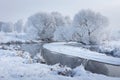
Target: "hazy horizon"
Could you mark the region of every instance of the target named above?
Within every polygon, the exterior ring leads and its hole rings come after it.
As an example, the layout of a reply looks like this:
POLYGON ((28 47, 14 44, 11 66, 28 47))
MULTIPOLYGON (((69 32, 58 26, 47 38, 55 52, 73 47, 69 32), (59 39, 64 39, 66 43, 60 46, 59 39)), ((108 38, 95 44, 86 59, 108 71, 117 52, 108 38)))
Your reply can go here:
POLYGON ((76 1, 70 0, 58 0, 60 1, 56 0, 0 0, 0 12, 1 10, 0 17, 0 21, 4 21, 6 22, 10 21, 11 22, 15 22, 20 19, 23 19, 25 21, 27 18, 28 17, 38 12, 51 12, 55 11, 59 12, 63 15, 67 15, 71 17, 72 19, 73 17, 76 13, 82 9, 90 9, 96 12, 100 12, 103 15, 109 18, 110 22, 113 27, 113 25, 116 26, 120 26, 119 24, 120 14, 119 16, 120 12, 119 9, 120 5, 120 1, 118 0, 98 0, 100 1, 94 0, 74 0, 76 1))

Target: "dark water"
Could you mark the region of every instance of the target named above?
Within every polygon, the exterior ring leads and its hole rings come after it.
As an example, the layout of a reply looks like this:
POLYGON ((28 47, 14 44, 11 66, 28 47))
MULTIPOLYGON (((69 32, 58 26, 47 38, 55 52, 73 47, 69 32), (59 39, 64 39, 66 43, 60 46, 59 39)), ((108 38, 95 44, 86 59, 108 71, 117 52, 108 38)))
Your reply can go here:
POLYGON ((43 42, 39 43, 28 43, 30 44, 26 43, 17 43, 11 44, 13 43, 5 44, 7 43, 0 45, 4 47, 1 48, 6 50, 9 49, 9 50, 11 49, 18 50, 28 52, 29 52, 32 58, 37 54, 40 54, 42 50, 42 47, 44 43, 43 42))
POLYGON ((43 43, 39 43, 35 44, 20 44, 20 48, 25 51, 29 52, 31 55, 31 57, 34 57, 36 54, 41 53, 42 49, 43 43))

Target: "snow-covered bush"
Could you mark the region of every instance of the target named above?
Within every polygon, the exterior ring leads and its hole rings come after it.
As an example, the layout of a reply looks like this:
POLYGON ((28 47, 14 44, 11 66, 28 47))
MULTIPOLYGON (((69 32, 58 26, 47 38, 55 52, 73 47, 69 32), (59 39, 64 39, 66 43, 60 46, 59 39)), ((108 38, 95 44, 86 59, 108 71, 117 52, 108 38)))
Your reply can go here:
POLYGON ((45 59, 41 56, 41 53, 37 53, 33 58, 33 62, 36 63, 41 63, 45 64, 46 63, 45 59))
POLYGON ((50 68, 52 74, 57 75, 68 76, 72 76, 72 69, 66 66, 64 66, 60 64, 56 64, 50 68))
POLYGON ((100 52, 103 53, 113 56, 118 57, 120 57, 120 46, 119 41, 120 43, 119 39, 118 41, 113 40, 115 41, 107 41, 100 45, 99 48, 100 52))
POLYGON ((107 26, 108 25, 108 21, 106 17, 101 15, 101 14, 93 12, 94 11, 88 10, 81 10, 80 12, 75 15, 73 22, 73 26, 77 28, 77 30, 78 28, 80 32, 76 34, 79 34, 80 40, 80 42, 84 42, 85 38, 86 39, 88 40, 84 43, 88 44, 95 43, 96 42, 95 37, 96 39, 97 34, 94 34, 96 30, 97 33, 101 31, 102 29, 103 28, 107 26), (94 35, 94 39, 93 37, 94 35))

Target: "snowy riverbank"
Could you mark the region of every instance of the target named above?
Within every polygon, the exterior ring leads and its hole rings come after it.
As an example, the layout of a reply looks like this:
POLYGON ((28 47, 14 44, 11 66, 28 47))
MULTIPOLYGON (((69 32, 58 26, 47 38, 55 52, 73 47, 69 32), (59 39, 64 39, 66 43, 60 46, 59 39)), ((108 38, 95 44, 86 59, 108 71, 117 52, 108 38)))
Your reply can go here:
POLYGON ((45 64, 37 63, 33 63, 31 57, 30 59, 29 53, 25 52, 26 53, 21 54, 14 50, 10 51, 12 50, 0 50, 0 66, 1 64, 0 71, 0 80, 34 80, 32 79, 37 80, 54 80, 52 79, 57 80, 80 80, 78 79, 85 80, 104 80, 102 79, 107 80, 119 80, 120 78, 110 77, 109 77, 102 75, 93 74, 84 70, 82 66, 79 67, 75 69, 71 70, 70 68, 64 67, 60 67, 59 65, 49 66, 45 64), (74 75, 73 77, 67 76, 63 76, 65 75, 60 74, 60 72, 64 73, 66 71, 71 71, 75 74, 74 75))

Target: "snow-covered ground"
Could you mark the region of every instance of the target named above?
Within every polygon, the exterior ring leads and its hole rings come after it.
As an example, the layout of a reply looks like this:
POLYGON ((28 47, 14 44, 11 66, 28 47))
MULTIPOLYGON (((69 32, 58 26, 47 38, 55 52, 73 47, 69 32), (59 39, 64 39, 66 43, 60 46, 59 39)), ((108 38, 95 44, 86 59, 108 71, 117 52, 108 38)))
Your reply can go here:
POLYGON ((29 43, 27 42, 31 43, 29 42, 33 43, 32 42, 38 43, 36 42, 43 42, 41 40, 37 40, 28 38, 29 36, 25 33, 8 33, 0 32, 0 43, 8 43, 17 42, 26 43, 24 42, 29 43))
POLYGON ((45 64, 37 63, 33 63, 33 61, 30 57, 29 53, 25 52, 15 51, 14 49, 12 50, 2 50, 1 48, 0 53, 0 80, 120 80, 120 78, 118 78, 108 77, 103 75, 93 74, 84 70, 85 69, 81 66, 77 67, 77 68, 72 70, 72 69, 65 67, 61 66, 58 64, 51 66, 49 66, 45 64), (69 75, 73 75, 73 77, 72 77, 69 75))
MULTIPOLYGON (((110 77, 103 75, 98 74, 94 74, 90 72, 84 70, 83 66, 80 66, 74 69, 73 69, 66 67, 62 66, 59 64, 54 65, 52 66, 44 64, 33 62, 35 61, 31 58, 29 53, 24 51, 24 52, 19 50, 15 50, 12 46, 7 46, 7 47, 5 50, 1 44, 0 46, 0 80, 120 80, 120 78, 110 77)), ((13 34, 6 34, 2 33, 4 34, 0 34, 1 36, 0 43, 4 43, 14 41, 19 41, 24 42, 25 40, 24 38, 20 38, 25 34, 17 35, 17 37, 13 34)), ((54 48, 57 46, 53 46, 50 48, 54 48)), ((62 51, 63 47, 63 45, 61 48, 62 51)), ((48 45, 47 47, 49 47, 48 45)))
POLYGON ((18 34, 12 33, 8 33, 0 32, 0 43, 5 43, 13 41, 14 42, 15 41, 19 41, 24 42, 25 41, 23 37, 24 36, 26 35, 24 33, 18 34), (20 37, 22 38, 19 38, 20 37))

